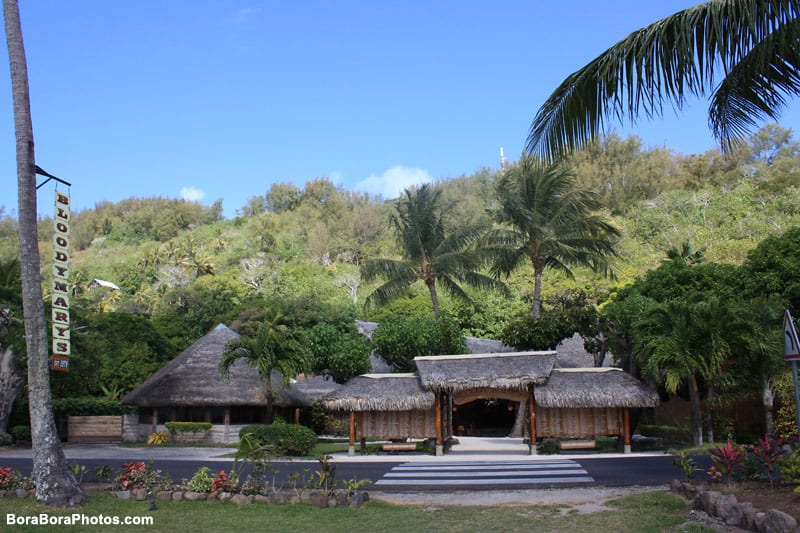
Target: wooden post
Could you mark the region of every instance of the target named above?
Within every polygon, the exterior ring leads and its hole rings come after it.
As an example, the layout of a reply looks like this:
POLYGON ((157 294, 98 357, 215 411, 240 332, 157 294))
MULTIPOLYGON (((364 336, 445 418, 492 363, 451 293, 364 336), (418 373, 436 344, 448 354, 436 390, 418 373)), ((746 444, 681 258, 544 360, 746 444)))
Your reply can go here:
POLYGON ((623 420, 624 442, 624 453, 631 453, 631 445, 630 422, 629 407, 623 407, 623 420))
POLYGON ((294 418, 295 422, 293 422, 297 425, 301 424, 300 423, 300 409, 301 408, 297 407, 295 409, 295 416, 294 418))
POLYGON ((351 411, 349 417, 349 437, 348 456, 355 456, 355 415, 354 411, 351 411))
POLYGON ((152 424, 151 422, 152 429, 151 434, 157 432, 158 416, 158 408, 153 406, 152 411, 152 424))
POLYGON ((441 397, 440 393, 435 393, 435 414, 436 436, 436 455, 439 456, 443 455, 443 438, 442 415, 441 411, 442 407, 441 397))
POLYGON ((225 406, 224 409, 223 421, 224 425, 224 439, 226 444, 230 444, 230 406, 225 406))
POLYGON ((530 434, 529 453, 534 456, 537 452, 536 445, 537 436, 536 431, 535 400, 533 386, 531 386, 529 390, 529 414, 530 434))

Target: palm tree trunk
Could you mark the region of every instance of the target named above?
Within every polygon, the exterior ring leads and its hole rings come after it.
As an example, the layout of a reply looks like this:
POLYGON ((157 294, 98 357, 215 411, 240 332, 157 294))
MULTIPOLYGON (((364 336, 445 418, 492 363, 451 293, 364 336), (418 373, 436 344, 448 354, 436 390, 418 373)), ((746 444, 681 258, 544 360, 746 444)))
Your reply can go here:
POLYGON ((427 286, 428 286, 432 302, 434 314, 437 319, 440 315, 440 310, 437 292, 435 286, 435 282, 426 282, 427 286))
POLYGON ((707 425, 706 430, 706 441, 710 443, 714 442, 713 417, 713 413, 712 402, 714 391, 713 387, 709 387, 707 396, 706 401, 706 421, 707 425))
POLYGON ((33 131, 30 108, 27 68, 17 0, 2 0, 11 74, 14 113, 18 175, 18 213, 23 310, 28 363, 29 408, 31 424, 33 469, 32 476, 38 500, 51 505, 73 506, 86 502, 86 496, 66 462, 57 432, 53 415, 49 373, 48 340, 42 297, 38 243, 36 186, 33 131))
POLYGON ((0 443, 6 442, 10 442, 11 437, 8 433, 8 421, 16 397, 24 385, 25 377, 20 364, 16 355, 11 347, 7 347, 0 352, 0 443))
POLYGON ((532 315, 535 320, 540 318, 541 312, 541 298, 542 276, 543 269, 535 266, 534 289, 532 309, 532 315))
POLYGON ((774 419, 773 414, 774 394, 769 379, 764 379, 762 389, 762 404, 764 408, 766 431, 768 435, 774 435, 774 419))
POLYGON ((689 379, 689 392, 691 411, 691 417, 693 444, 696 445, 703 445, 702 422, 702 414, 696 377, 692 376, 689 379))

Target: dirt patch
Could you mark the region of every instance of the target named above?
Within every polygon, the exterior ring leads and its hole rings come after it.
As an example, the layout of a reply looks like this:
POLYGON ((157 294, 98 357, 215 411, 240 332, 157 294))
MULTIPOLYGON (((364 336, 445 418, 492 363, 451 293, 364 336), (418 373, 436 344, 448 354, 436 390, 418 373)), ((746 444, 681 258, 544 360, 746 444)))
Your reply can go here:
POLYGON ((729 486, 722 484, 711 488, 727 494, 734 494, 738 501, 746 501, 752 503, 754 507, 764 511, 772 508, 782 511, 794 517, 800 524, 800 495, 794 492, 795 486, 777 486, 770 488, 769 484, 739 482, 729 486))

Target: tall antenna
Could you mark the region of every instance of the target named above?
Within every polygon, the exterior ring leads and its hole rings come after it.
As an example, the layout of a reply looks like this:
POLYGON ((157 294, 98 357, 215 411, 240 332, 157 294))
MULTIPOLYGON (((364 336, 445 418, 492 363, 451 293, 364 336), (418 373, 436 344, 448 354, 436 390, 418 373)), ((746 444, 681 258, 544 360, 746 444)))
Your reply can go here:
POLYGON ((501 170, 505 170, 506 168, 507 163, 506 159, 504 155, 504 148, 500 146, 500 162, 501 170))

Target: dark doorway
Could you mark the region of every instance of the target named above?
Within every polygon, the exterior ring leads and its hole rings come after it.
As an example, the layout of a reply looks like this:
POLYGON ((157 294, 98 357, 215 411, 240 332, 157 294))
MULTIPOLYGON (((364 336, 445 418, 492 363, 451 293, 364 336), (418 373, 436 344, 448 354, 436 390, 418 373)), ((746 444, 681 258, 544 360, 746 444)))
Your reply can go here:
POLYGON ((518 402, 500 399, 480 399, 464 404, 453 407, 453 430, 456 436, 460 435, 471 436, 508 436, 514 424, 518 402))

